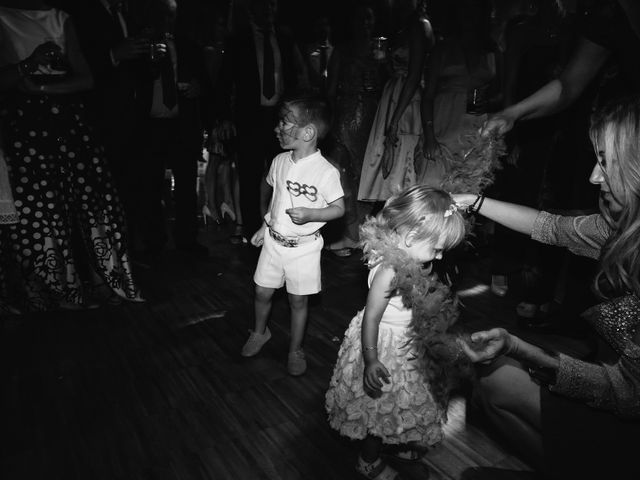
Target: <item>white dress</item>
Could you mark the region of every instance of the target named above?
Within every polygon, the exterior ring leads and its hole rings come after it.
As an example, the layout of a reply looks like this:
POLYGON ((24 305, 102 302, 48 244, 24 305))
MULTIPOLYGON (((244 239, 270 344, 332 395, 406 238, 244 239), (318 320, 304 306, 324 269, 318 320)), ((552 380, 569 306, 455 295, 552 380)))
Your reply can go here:
MULTIPOLYGON (((436 404, 425 379, 413 357, 413 350, 409 344, 408 327, 410 323, 412 312, 402 304, 401 296, 392 296, 379 324, 378 345, 378 358, 390 372, 390 384, 383 384, 382 394, 377 400, 370 397, 363 391, 363 378, 364 366, 361 347, 361 327, 364 310, 359 311, 349 325, 339 352, 325 403, 331 427, 352 439, 363 439, 368 434, 379 437, 387 444, 403 444, 414 442, 424 445, 433 445, 443 439, 442 427, 447 413, 436 404)), ((370 286, 378 266, 370 270, 368 282, 370 286)))

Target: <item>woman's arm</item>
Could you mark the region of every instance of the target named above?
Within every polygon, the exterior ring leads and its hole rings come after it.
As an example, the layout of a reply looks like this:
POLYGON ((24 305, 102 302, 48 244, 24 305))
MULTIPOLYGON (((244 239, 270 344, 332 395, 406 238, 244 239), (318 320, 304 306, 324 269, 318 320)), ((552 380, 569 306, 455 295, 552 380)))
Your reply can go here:
POLYGON ((541 369, 549 369, 555 372, 559 369, 559 360, 557 356, 546 351, 536 346, 530 344, 511 334, 507 330, 500 328, 497 328, 486 331, 482 331, 471 334, 469 342, 462 339, 459 342, 464 352, 472 362, 490 362, 502 355, 507 355, 531 367, 541 369))
POLYGON ((530 236, 533 230, 535 222, 540 212, 533 208, 483 197, 482 200, 479 196, 472 194, 454 194, 452 196, 456 204, 461 207, 469 207, 476 203, 474 211, 506 227, 516 231, 530 236))
POLYGON ((461 347, 472 362, 490 362, 503 354, 518 360, 527 367, 532 377, 548 385, 550 390, 561 395, 582 401, 590 406, 614 412, 623 417, 640 418, 640 398, 637 393, 640 389, 640 336, 637 332, 632 338, 627 339, 617 362, 613 364, 598 364, 582 361, 561 353, 556 355, 524 341, 502 329, 493 329, 488 331, 476 332, 471 335, 470 341, 460 340, 461 347))
POLYGON ((420 83, 427 51, 428 41, 423 25, 418 21, 414 19, 410 23, 409 38, 409 58, 408 73, 400 93, 396 107, 389 123, 388 130, 396 134, 399 121, 414 95, 420 83))
POLYGON ((421 117, 424 139, 423 151, 426 158, 430 160, 433 156, 437 143, 434 124, 434 104, 440 71, 442 67, 443 49, 442 45, 435 47, 427 62, 426 71, 427 73, 425 81, 426 86, 421 99, 421 117))
POLYGON ((483 134, 487 135, 492 132, 502 135, 508 132, 513 126, 516 121, 543 117, 558 112, 574 102, 582 93, 604 64, 610 54, 609 50, 582 37, 570 61, 558 79, 554 79, 530 96, 494 115, 487 121, 483 129, 483 134))
POLYGON ((577 255, 589 257, 595 259, 599 257, 602 247, 613 231, 601 215, 597 214, 576 216, 568 216, 556 215, 528 207, 492 199, 472 194, 453 194, 453 199, 460 208, 467 208, 471 206, 474 212, 478 213, 506 227, 529 236, 534 240, 547 244, 566 248, 577 255))

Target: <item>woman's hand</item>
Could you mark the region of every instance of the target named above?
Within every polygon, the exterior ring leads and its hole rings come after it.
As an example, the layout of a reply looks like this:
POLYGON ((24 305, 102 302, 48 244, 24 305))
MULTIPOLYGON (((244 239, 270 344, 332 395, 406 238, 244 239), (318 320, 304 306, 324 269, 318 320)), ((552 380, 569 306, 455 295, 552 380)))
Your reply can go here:
POLYGON ((61 47, 52 41, 47 41, 37 46, 29 57, 25 60, 28 64, 31 70, 35 70, 40 66, 49 66, 55 58, 62 55, 61 47))
POLYGON ((424 157, 429 161, 435 161, 437 158, 441 158, 444 154, 443 148, 441 144, 434 139, 430 142, 427 138, 424 145, 424 157))
POLYGON ((497 328, 486 331, 482 331, 471 334, 468 341, 461 338, 457 340, 463 351, 472 362, 490 362, 496 358, 512 351, 515 340, 505 329, 500 328, 497 328))
POLYGON ((390 123, 385 133, 385 137, 384 142, 385 148, 390 147, 395 147, 399 140, 398 135, 398 127, 397 123, 390 123))
POLYGON ((373 361, 366 363, 363 378, 363 388, 366 394, 372 398, 376 398, 380 396, 382 392, 381 391, 383 384, 389 384, 390 380, 389 379, 390 375, 386 367, 377 359, 373 361))
POLYGON ((458 208, 466 209, 474 203, 479 195, 468 193, 461 193, 459 194, 452 194, 451 196, 454 202, 458 208))
POLYGON ((485 137, 493 135, 499 136, 503 136, 512 129, 517 119, 511 114, 509 114, 507 109, 492 115, 486 120, 481 130, 481 135, 485 137))

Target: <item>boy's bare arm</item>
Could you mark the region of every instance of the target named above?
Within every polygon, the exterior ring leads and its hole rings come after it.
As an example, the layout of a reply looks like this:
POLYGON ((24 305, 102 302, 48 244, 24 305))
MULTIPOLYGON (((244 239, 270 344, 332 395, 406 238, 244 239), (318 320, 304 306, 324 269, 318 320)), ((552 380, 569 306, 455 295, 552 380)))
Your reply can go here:
POLYGON ((344 198, 342 197, 322 208, 316 208, 298 207, 287 209, 286 212, 290 217, 293 223, 300 225, 310 222, 326 222, 343 216, 345 211, 344 198))

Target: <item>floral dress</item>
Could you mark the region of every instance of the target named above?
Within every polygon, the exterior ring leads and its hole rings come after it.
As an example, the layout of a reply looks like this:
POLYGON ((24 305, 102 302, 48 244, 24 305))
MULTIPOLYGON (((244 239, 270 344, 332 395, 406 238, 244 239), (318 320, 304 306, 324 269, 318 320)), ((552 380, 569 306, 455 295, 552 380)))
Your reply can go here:
MULTIPOLYGON (((330 426, 351 439, 362 439, 369 434, 379 437, 387 444, 403 444, 414 442, 424 445, 436 444, 443 439, 442 426, 446 418, 446 413, 435 401, 413 355, 413 349, 409 342, 408 329, 411 319, 411 310, 403 306, 401 296, 391 297, 380 322, 377 347, 380 360, 390 372, 390 384, 383 384, 381 396, 376 399, 369 397, 363 390, 364 365, 361 347, 361 328, 364 310, 360 311, 352 320, 346 332, 326 397, 326 405, 330 426)), ((368 282, 370 286, 378 266, 370 270, 368 282)))

